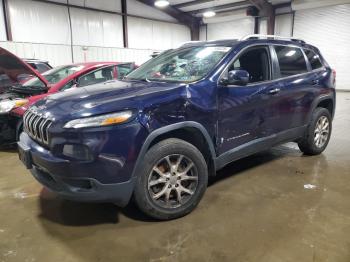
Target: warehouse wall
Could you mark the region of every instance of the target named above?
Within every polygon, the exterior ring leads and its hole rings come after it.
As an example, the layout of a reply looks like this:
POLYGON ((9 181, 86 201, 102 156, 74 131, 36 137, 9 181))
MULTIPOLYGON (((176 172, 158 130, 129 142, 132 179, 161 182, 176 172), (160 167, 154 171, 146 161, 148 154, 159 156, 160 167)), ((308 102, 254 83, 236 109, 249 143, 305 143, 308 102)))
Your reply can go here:
MULTIPOLYGON (((72 62, 72 56, 74 62, 93 61, 134 61, 139 64, 149 59, 153 51, 164 50, 178 46, 180 43, 190 41, 190 31, 188 27, 176 23, 175 19, 161 11, 132 0, 127 1, 129 14, 163 20, 159 21, 128 16, 129 38, 129 49, 123 48, 123 33, 122 16, 117 14, 72 8, 69 9, 71 16, 72 40, 71 35, 68 7, 27 0, 8 0, 13 42, 5 42, 6 37, 4 30, 4 19, 0 19, 0 46, 7 48, 22 57, 47 59, 55 66, 72 62)), ((121 12, 121 0, 98 0, 69 0, 70 4, 117 12, 121 12)), ((50 0, 61 3, 66 3, 66 0, 50 0)))
POLYGON ((277 15, 275 21, 275 33, 276 35, 285 36, 289 37, 292 36, 293 20, 293 14, 285 14, 281 15, 277 15))
POLYGON ((236 39, 249 34, 253 34, 254 32, 254 19, 249 17, 250 18, 239 19, 225 22, 217 23, 213 23, 207 24, 207 36, 208 40, 231 39, 236 39))
POLYGON ((305 40, 305 41, 318 47, 332 68, 336 69, 337 75, 337 89, 345 89, 350 90, 350 85, 348 80, 350 64, 350 15, 350 4, 343 5, 340 5, 323 7, 304 10, 297 10, 295 14, 294 27, 294 36, 305 40))
POLYGON ((167 23, 169 22, 162 22, 149 20, 138 18, 131 17, 128 18, 129 34, 129 47, 134 48, 141 48, 163 50, 176 47, 185 42, 190 41, 191 37, 189 29, 182 25, 167 23))

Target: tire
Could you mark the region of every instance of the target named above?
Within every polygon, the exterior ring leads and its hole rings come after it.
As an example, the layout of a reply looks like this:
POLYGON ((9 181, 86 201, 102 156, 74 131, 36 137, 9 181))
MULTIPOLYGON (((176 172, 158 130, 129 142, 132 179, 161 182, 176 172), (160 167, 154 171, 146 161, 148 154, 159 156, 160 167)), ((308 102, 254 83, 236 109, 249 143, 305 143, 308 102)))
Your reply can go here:
POLYGON ((310 123, 307 128, 305 136, 302 140, 299 141, 298 145, 300 149, 304 154, 309 155, 317 155, 322 153, 326 148, 329 142, 331 136, 332 128, 332 121, 331 116, 328 110, 324 108, 316 108, 312 115, 310 123), (318 125, 322 124, 324 120, 327 124, 329 128, 325 128, 326 124, 323 125, 323 129, 318 125), (324 135, 328 135, 325 138, 324 135), (323 143, 318 143, 321 141, 323 143))
POLYGON ((203 156, 198 149, 189 143, 179 139, 171 138, 162 141, 152 146, 146 154, 139 170, 134 191, 134 198, 139 209, 149 216, 161 220, 168 220, 178 218, 184 216, 194 210, 200 201, 206 189, 208 181, 208 171, 206 162, 203 156))

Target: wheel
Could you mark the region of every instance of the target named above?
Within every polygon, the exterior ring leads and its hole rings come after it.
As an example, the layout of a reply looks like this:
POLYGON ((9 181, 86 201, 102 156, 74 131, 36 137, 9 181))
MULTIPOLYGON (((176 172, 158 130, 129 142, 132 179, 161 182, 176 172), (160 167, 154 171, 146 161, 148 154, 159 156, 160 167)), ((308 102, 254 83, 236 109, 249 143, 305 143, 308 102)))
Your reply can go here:
POLYGON ((137 205, 143 212, 152 217, 157 219, 164 220, 174 219, 185 215, 191 212, 197 205, 201 199, 206 189, 208 181, 208 172, 206 162, 203 156, 198 149, 191 144, 179 139, 166 139, 151 147, 145 156, 137 178, 134 193, 134 198, 137 205))
POLYGON ((331 134, 332 128, 332 123, 331 116, 328 110, 324 108, 316 108, 313 114, 309 125, 307 129, 305 137, 298 143, 300 150, 307 155, 317 155, 323 152, 326 148, 329 142, 331 134))

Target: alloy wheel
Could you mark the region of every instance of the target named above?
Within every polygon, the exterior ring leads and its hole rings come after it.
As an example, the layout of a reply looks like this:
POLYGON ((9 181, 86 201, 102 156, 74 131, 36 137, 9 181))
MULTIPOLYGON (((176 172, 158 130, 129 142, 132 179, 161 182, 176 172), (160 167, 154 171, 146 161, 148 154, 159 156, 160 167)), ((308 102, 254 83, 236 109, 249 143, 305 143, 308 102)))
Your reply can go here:
POLYGON ((181 154, 170 155, 163 158, 153 167, 148 178, 148 191, 154 203, 163 208, 176 208, 188 202, 197 189, 198 183, 198 174, 197 169, 192 160, 181 154))
POLYGON ((330 127, 328 118, 325 116, 321 116, 317 122, 316 125, 314 133, 314 142, 316 146, 316 147, 321 148, 326 144, 329 136, 330 131, 330 127))

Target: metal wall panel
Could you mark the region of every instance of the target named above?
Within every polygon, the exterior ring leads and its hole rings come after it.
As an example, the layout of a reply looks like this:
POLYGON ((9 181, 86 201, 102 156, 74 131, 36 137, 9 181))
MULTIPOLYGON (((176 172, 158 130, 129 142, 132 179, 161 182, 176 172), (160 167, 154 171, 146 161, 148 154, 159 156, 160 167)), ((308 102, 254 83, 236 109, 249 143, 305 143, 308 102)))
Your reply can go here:
POLYGON ((212 23, 207 25, 208 39, 208 40, 231 39, 237 39, 249 34, 253 34, 254 32, 254 19, 252 18, 247 18, 243 19, 240 19, 222 23, 212 23))
POLYGON ((266 36, 267 32, 267 20, 265 17, 264 19, 260 19, 259 24, 259 34, 265 34, 266 36))
POLYGON ((275 34, 278 35, 290 37, 292 35, 293 19, 293 15, 291 14, 286 14, 282 15, 277 15, 275 21, 275 34))
POLYGON ((13 0, 9 0, 9 13, 11 24, 12 36, 14 41, 23 42, 43 43, 62 44, 70 44, 70 34, 68 12, 66 7, 54 5, 52 4, 33 1, 13 0))
POLYGON ((153 21, 139 18, 130 17, 128 18, 129 34, 129 47, 132 48, 147 49, 151 49, 164 50, 177 47, 184 42, 190 41, 191 37, 189 28, 185 26, 166 22, 153 21))
POLYGON ((319 48, 328 62, 337 72, 337 88, 350 90, 350 85, 348 80, 350 64, 350 15, 350 4, 333 6, 296 11, 294 29, 294 37, 303 39, 309 43, 314 45, 319 48))
POLYGON ((74 61, 77 62, 100 61, 107 61, 130 62, 136 62, 136 64, 140 65, 151 58, 151 54, 156 50, 129 49, 123 48, 117 48, 95 47, 88 47, 87 50, 81 46, 74 46, 74 61))
POLYGON ((79 9, 75 8, 71 8, 72 31, 73 33, 73 44, 76 45, 97 46, 108 47, 123 47, 123 40, 122 17, 119 15, 117 15, 100 12, 79 9))
MULTIPOLYGON (((96 47, 74 46, 73 49, 75 63, 81 62, 102 61, 134 62, 135 62, 139 65, 151 58, 151 54, 155 51, 160 51, 158 50, 130 49, 106 47, 96 47)), ((60 45, 48 44, 30 43, 8 42, 0 42, 0 46, 22 58, 34 58, 48 60, 52 66, 57 66, 72 63, 71 54, 71 47, 68 45, 60 45)))
POLYGON ((4 17, 3 10, 3 4, 1 0, 0 1, 0 41, 3 41, 7 40, 6 37, 6 33, 4 17))
POLYGON ((71 64, 71 51, 70 46, 66 45, 43 44, 35 43, 29 43, 7 42, 0 42, 0 46, 8 50, 13 53, 22 58, 34 58, 48 60, 52 66, 56 66, 66 64, 71 64))

